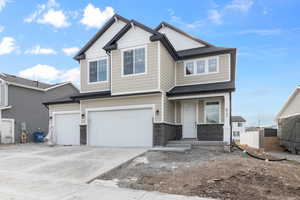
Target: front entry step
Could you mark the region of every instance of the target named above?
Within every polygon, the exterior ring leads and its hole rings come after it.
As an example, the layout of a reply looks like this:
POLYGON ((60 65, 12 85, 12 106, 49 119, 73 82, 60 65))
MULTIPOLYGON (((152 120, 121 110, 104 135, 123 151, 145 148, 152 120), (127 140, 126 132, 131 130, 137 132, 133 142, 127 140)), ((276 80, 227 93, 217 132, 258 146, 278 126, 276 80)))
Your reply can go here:
POLYGON ((184 147, 195 148, 212 147, 219 147, 224 148, 227 144, 226 142, 220 141, 202 141, 194 140, 185 139, 181 140, 173 140, 168 142, 167 147, 184 147))

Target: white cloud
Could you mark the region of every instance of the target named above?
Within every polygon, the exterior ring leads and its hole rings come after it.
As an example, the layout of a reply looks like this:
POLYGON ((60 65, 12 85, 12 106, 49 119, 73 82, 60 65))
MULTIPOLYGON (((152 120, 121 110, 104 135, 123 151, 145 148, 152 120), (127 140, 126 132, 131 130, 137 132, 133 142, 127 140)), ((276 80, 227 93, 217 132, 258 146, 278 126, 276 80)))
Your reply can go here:
POLYGON ((32 54, 37 55, 42 54, 46 55, 47 54, 56 54, 56 51, 50 48, 42 48, 38 45, 36 46, 31 49, 25 51, 25 54, 32 54))
POLYGON ((14 51, 17 47, 15 43, 15 39, 11 37, 4 37, 0 43, 0 55, 8 54, 14 51))
POLYGON ((8 4, 8 0, 0 0, 0 12, 5 6, 7 2, 8 4))
POLYGON ((70 56, 78 52, 79 50, 79 48, 77 47, 71 47, 69 48, 62 48, 62 50, 66 55, 70 56))
POLYGON ((4 31, 4 26, 1 26, 0 24, 0 33, 4 31))
POLYGON ((68 18, 66 14, 63 10, 59 10, 60 5, 54 0, 47 0, 49 1, 45 4, 39 4, 36 9, 30 16, 25 18, 24 21, 28 23, 36 22, 37 23, 44 24, 48 24, 53 26, 56 28, 61 28, 69 26, 71 24, 68 22, 68 18))
POLYGON ((45 24, 49 24, 57 28, 60 28, 69 26, 70 24, 67 20, 67 18, 62 10, 58 10, 58 11, 51 9, 44 13, 44 14, 42 18, 37 20, 38 23, 45 24))
POLYGON ((278 35, 282 33, 282 30, 280 29, 249 29, 251 30, 246 30, 238 32, 241 34, 254 34, 264 36, 274 35, 278 35))
POLYGON ((225 10, 226 9, 238 10, 242 12, 246 12, 251 8, 254 3, 254 1, 252 0, 232 0, 229 4, 225 6, 225 10))
POLYGON ((214 10, 209 10, 208 19, 214 23, 215 24, 221 24, 223 23, 222 18, 222 16, 218 10, 212 9, 214 10))
POLYGON ((114 15, 114 9, 111 7, 104 7, 106 8, 102 11, 98 8, 94 7, 94 5, 90 4, 88 4, 84 10, 83 18, 82 18, 80 22, 85 25, 89 28, 100 28, 108 19, 114 15))
POLYGON ((70 81, 79 84, 80 76, 80 72, 79 68, 75 68, 67 70, 60 70, 55 67, 48 65, 40 64, 38 64, 30 68, 23 70, 19 72, 19 76, 30 79, 37 80, 44 82, 50 83, 61 82, 65 82, 70 81))

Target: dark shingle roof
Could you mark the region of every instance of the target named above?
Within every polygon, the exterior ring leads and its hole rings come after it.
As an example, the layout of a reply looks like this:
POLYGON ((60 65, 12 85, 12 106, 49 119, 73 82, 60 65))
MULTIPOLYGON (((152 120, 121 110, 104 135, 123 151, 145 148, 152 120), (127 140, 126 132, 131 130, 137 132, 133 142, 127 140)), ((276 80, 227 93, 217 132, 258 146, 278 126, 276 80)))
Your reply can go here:
POLYGON ((56 99, 49 100, 45 102, 42 103, 47 106, 48 105, 63 104, 74 103, 78 103, 80 102, 73 99, 69 96, 65 96, 67 97, 64 97, 56 99))
POLYGON ((40 89, 46 89, 56 85, 58 84, 53 85, 41 82, 31 80, 20 77, 17 76, 4 73, 0 74, 0 78, 6 81, 11 82, 16 84, 20 84, 25 86, 32 87, 40 89))
POLYGON ((246 121, 243 117, 239 116, 232 116, 231 120, 232 118, 232 122, 246 122, 246 121))
POLYGON ((235 89, 234 82, 221 82, 223 83, 219 83, 201 84, 185 86, 177 86, 175 87, 167 93, 167 96, 174 96, 190 94, 201 93, 217 92, 234 91, 235 89))
POLYGON ((230 53, 236 51, 236 49, 235 48, 231 48, 219 47, 212 46, 210 47, 202 47, 190 49, 185 50, 177 51, 178 57, 181 59, 186 59, 191 58, 195 56, 203 56, 214 55, 226 53, 230 53))

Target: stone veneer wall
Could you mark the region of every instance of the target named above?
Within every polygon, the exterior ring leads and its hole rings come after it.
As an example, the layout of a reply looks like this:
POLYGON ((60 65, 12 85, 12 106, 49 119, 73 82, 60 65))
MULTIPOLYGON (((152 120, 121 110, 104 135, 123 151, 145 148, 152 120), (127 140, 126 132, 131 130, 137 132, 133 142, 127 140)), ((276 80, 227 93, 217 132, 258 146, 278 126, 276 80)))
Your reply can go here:
POLYGON ((80 125, 80 145, 86 145, 87 143, 87 125, 80 125))
POLYGON ((169 140, 180 140, 182 137, 182 125, 174 125, 163 123, 154 123, 153 126, 153 145, 156 146, 165 146, 169 140))
POLYGON ((201 124, 197 125, 197 136, 198 140, 203 141, 223 141, 223 134, 224 136, 223 129, 223 124, 201 124))

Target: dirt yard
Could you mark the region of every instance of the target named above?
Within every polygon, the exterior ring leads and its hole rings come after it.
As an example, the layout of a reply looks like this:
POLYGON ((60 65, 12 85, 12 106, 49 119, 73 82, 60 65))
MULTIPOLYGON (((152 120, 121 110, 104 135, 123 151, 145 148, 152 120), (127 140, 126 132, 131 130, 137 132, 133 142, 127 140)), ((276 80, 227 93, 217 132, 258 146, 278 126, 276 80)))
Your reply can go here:
POLYGON ((220 199, 240 200, 261 199, 265 200, 300 199, 300 164, 296 162, 285 161, 281 162, 268 162, 254 159, 246 156, 237 150, 232 153, 224 153, 221 148, 219 150, 203 148, 204 149, 195 149, 188 153, 149 152, 131 162, 100 177, 101 180, 111 180, 120 187, 162 192, 166 193, 215 198, 220 199))

